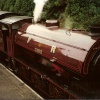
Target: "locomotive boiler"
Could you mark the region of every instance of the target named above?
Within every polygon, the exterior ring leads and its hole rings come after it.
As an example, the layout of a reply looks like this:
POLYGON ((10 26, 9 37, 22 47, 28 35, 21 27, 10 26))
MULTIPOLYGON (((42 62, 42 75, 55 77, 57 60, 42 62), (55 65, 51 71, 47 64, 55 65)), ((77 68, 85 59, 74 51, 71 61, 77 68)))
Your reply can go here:
POLYGON ((41 95, 45 98, 56 99, 87 99, 100 98, 100 76, 99 78, 100 72, 100 39, 99 35, 93 36, 89 36, 87 32, 79 31, 69 31, 65 29, 59 29, 61 28, 54 29, 50 29, 44 25, 38 24, 32 24, 31 22, 32 18, 24 16, 11 16, 0 20, 0 39, 1 37, 0 46, 0 57, 1 63, 6 64, 7 67, 23 80, 27 83, 41 95))

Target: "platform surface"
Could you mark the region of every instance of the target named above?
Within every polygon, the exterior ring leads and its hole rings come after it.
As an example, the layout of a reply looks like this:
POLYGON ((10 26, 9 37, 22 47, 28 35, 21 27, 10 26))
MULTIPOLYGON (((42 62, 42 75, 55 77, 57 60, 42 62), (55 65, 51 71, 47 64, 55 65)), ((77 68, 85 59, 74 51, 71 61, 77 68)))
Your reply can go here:
POLYGON ((33 90, 28 86, 21 80, 11 72, 5 67, 1 64, 0 65, 0 100, 42 100, 44 99, 33 90))

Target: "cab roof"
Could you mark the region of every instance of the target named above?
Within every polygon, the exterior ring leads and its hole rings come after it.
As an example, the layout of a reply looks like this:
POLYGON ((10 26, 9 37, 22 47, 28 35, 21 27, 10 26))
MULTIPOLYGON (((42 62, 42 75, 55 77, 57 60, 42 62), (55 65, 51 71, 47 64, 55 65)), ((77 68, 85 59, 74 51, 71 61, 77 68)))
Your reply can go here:
POLYGON ((3 19, 10 16, 19 15, 19 14, 11 12, 5 11, 0 11, 0 19, 3 19))
POLYGON ((32 17, 24 16, 10 16, 12 17, 8 17, 0 20, 1 23, 7 24, 11 24, 15 23, 19 21, 25 20, 32 19, 32 17))

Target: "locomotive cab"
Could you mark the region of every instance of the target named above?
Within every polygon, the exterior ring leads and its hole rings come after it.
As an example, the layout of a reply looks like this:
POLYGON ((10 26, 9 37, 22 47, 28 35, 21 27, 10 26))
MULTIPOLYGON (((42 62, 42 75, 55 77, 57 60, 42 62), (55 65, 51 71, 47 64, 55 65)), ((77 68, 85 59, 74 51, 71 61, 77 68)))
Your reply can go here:
POLYGON ((0 44, 0 53, 1 57, 0 55, 1 62, 2 62, 8 66, 9 62, 11 62, 11 57, 13 56, 13 52, 14 44, 13 46, 14 40, 14 38, 16 33, 18 29, 23 23, 28 22, 26 23, 30 22, 31 23, 32 22, 32 18, 31 17, 23 16, 25 17, 19 16, 14 16, 19 14, 8 13, 9 17, 8 15, 6 18, 0 20, 0 41, 1 39, 0 44))
MULTIPOLYGON (((8 34, 8 25, 3 23, 0 23, 0 42, 1 46, 0 44, 0 49, 4 51, 7 51, 6 45, 7 47, 6 42, 6 37, 8 34)), ((19 15, 19 14, 11 12, 5 11, 0 11, 0 20, 4 19, 5 18, 17 15, 19 15)))
POLYGON ((0 20, 11 16, 15 16, 20 15, 20 14, 12 12, 4 11, 0 11, 0 20))
POLYGON ((26 22, 24 21, 28 22, 32 22, 31 19, 33 18, 29 17, 15 16, 11 16, 6 18, 5 18, 1 20, 0 21, 0 25, 1 33, 3 37, 3 39, 2 39, 4 43, 2 44, 6 47, 2 49, 4 50, 2 51, 9 52, 9 50, 11 50, 11 48, 9 49, 9 45, 11 47, 11 45, 9 43, 10 40, 12 45, 12 41, 14 40, 14 37, 18 28, 23 24, 23 21, 26 22), (8 49, 7 47, 8 45, 8 49))

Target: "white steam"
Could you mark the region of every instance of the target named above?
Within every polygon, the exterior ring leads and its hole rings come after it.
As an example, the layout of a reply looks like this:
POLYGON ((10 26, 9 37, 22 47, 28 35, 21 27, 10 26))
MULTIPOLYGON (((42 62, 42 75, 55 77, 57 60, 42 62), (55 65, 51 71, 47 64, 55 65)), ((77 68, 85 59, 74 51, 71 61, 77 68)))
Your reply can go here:
POLYGON ((34 13, 33 11, 34 20, 35 24, 41 17, 42 11, 45 4, 48 0, 34 0, 35 6, 34 13))

